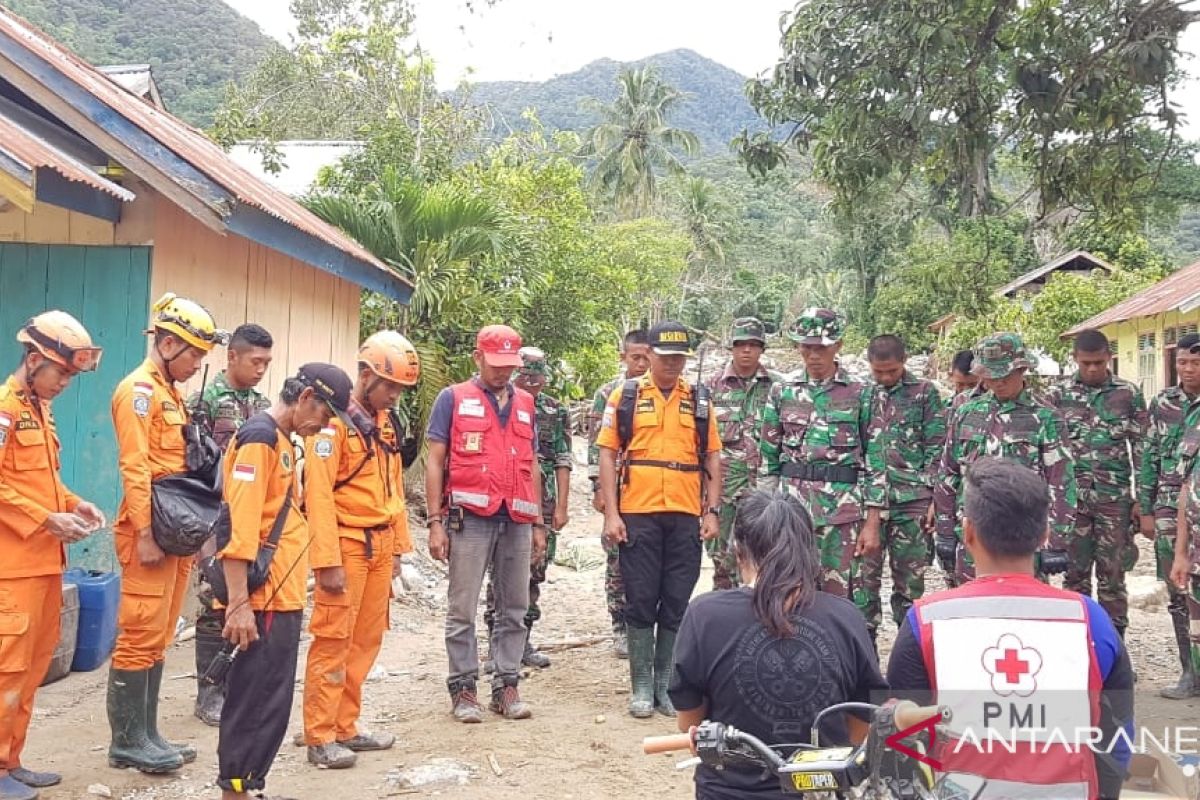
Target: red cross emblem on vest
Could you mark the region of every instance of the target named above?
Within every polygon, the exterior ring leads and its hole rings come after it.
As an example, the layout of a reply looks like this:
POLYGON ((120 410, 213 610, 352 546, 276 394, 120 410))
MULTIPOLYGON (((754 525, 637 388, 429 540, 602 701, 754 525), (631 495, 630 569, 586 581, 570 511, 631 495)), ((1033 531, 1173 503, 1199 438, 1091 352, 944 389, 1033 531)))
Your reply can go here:
POLYGON ((1043 665, 1042 656, 1036 648, 1025 646, 1017 635, 1005 633, 1001 636, 995 646, 986 648, 981 657, 982 666, 990 674, 992 691, 1001 696, 1017 695, 1023 697, 1031 695, 1037 688, 1036 677, 1043 665))

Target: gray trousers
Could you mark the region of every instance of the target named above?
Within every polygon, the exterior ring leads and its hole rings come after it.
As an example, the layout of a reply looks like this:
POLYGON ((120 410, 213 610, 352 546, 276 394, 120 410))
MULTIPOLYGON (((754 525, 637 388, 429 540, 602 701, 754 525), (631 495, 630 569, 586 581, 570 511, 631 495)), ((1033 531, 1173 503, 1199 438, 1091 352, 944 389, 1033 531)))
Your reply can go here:
POLYGON ((466 513, 462 533, 448 532, 450 542, 448 604, 445 632, 450 686, 466 681, 474 682, 478 678, 479 664, 476 619, 481 590, 490 564, 492 570, 495 604, 495 624, 489 652, 496 665, 493 686, 517 681, 527 631, 524 621, 528 608, 532 526, 503 519, 481 517, 466 513))

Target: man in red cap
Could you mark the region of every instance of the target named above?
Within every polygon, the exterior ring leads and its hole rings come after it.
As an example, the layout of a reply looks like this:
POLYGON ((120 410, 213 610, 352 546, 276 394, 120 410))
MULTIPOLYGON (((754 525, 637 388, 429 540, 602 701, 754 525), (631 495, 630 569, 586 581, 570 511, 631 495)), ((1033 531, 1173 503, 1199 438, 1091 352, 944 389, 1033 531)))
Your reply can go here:
POLYGON ((448 607, 445 638, 449 663, 448 683, 455 720, 477 724, 484 717, 475 691, 480 669, 475 621, 482 583, 491 566, 496 612, 490 652, 495 663, 490 709, 508 719, 527 719, 533 712, 518 693, 519 671, 525 640, 524 618, 528 607, 528 587, 531 563, 539 561, 546 546, 546 528, 542 513, 538 473, 535 398, 511 383, 512 372, 522 364, 520 334, 506 325, 491 325, 479 330, 473 357, 479 372, 469 380, 444 389, 436 400, 429 420, 426 478, 430 554, 449 565, 448 607))

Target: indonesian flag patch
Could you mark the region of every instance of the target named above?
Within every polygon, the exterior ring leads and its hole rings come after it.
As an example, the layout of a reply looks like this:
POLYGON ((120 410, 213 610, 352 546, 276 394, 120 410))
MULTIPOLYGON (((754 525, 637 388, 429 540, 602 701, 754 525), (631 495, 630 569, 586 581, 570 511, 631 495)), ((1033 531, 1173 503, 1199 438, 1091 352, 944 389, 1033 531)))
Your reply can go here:
POLYGON ((253 482, 256 478, 256 466, 248 464, 235 464, 232 471, 232 477, 236 480, 240 480, 249 482, 253 482))

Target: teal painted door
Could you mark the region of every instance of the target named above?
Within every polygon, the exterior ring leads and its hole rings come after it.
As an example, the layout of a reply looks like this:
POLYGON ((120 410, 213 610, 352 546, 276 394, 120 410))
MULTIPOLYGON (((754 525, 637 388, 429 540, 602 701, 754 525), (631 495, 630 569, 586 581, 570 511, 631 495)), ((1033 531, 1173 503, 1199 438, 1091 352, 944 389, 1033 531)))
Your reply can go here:
MULTIPOLYGON (((115 518, 120 492, 115 438, 111 422, 110 399, 117 383, 144 358, 146 340, 142 333, 147 317, 150 269, 150 248, 138 247, 93 247, 0 243, 0 374, 7 376, 19 363, 21 350, 15 339, 16 330, 32 315, 48 309, 62 309, 79 318, 105 352, 98 371, 75 377, 67 391, 54 401, 53 409, 63 447, 63 474, 66 484, 79 495, 100 505, 110 521, 115 518)), ((95 569, 116 569, 111 532, 105 531, 70 547, 70 564, 95 569)))

